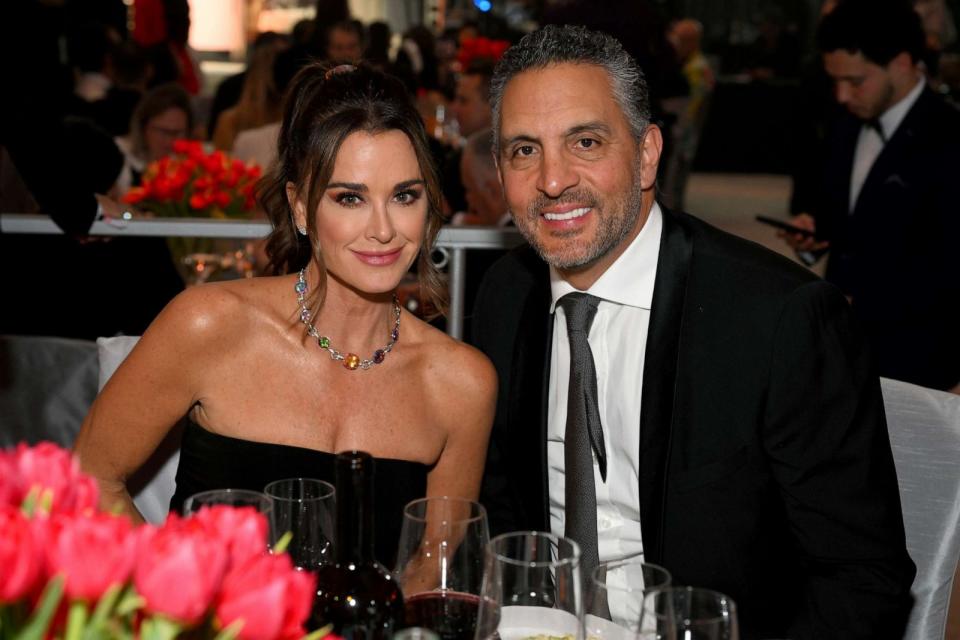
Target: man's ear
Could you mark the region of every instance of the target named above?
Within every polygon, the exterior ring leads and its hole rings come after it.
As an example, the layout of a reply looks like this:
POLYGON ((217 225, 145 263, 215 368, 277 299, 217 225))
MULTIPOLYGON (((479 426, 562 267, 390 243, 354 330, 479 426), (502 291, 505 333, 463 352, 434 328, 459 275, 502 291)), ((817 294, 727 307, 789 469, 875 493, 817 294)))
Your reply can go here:
POLYGON ((654 187, 657 179, 657 170, 663 146, 663 139, 662 134, 658 126, 653 124, 649 124, 646 129, 641 145, 640 153, 641 155, 641 189, 646 190, 654 187))
POLYGON ((306 227, 306 212, 305 207, 298 194, 296 187, 293 183, 288 181, 285 186, 286 196, 291 210, 293 214, 295 226, 300 227, 306 227))

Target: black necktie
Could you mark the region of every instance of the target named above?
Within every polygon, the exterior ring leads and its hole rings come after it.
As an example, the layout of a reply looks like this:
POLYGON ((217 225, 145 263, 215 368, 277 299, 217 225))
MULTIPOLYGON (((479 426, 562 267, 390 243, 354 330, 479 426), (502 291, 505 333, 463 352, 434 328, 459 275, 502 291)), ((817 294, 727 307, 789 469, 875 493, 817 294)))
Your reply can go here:
POLYGON ((597 510, 593 468, 593 454, 595 452, 602 479, 606 480, 606 455, 598 405, 596 371, 592 353, 588 341, 589 329, 597 310, 599 299, 584 293, 575 292, 562 297, 559 302, 565 312, 570 350, 570 370, 564 452, 565 478, 565 535, 578 543, 581 548, 581 564, 585 577, 599 564, 597 541, 597 510))
POLYGON ((879 119, 874 118, 869 120, 865 121, 865 125, 869 128, 874 130, 879 136, 881 140, 884 144, 888 141, 881 123, 879 119))

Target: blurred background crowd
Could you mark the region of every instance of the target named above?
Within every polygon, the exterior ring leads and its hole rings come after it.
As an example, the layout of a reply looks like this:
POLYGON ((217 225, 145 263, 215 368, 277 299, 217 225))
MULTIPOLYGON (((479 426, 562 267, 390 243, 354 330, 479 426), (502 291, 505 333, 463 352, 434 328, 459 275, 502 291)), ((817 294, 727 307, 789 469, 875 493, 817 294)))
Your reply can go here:
MULTIPOLYGON (((94 239, 86 235, 96 216, 116 214, 144 197, 144 178, 156 175, 157 162, 174 152, 174 141, 191 138, 233 160, 268 171, 274 159, 285 86, 309 59, 370 63, 402 78, 418 102, 443 180, 445 213, 452 224, 509 225, 490 151, 491 111, 486 99, 493 68, 505 48, 531 30, 549 23, 583 24, 615 35, 640 62, 651 88, 654 119, 665 131, 666 149, 660 168, 660 200, 669 207, 683 208, 692 171, 787 175, 802 185, 835 102, 814 41, 817 22, 832 0, 402 0, 19 0, 0 7, 0 76, 4 89, 0 107, 0 212, 50 214, 66 234, 59 238, 0 237, 0 269, 17 312, 5 312, 0 331, 90 338, 117 333, 139 334, 164 304, 184 286, 184 272, 170 243, 150 238, 94 239), (63 310, 94 310, 63 317, 63 310)), ((952 101, 960 97, 960 50, 955 19, 960 0, 914 0, 928 40, 923 65, 930 87, 952 101)), ((791 209, 805 211, 800 188, 791 209)), ((216 209, 213 195, 196 211, 216 209)), ((255 255, 246 266, 256 271, 255 255)))

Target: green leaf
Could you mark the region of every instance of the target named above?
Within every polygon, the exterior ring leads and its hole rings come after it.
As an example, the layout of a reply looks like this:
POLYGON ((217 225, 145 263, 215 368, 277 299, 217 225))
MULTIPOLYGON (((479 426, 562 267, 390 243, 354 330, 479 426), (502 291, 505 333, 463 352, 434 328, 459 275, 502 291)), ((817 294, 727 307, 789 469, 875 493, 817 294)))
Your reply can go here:
POLYGON ((137 610, 143 607, 146 603, 144 599, 136 593, 134 589, 130 588, 124 592, 119 602, 116 607, 116 614, 122 618, 137 610))
POLYGON ((333 624, 329 624, 310 633, 302 638, 302 640, 319 640, 329 634, 333 632, 333 624))
POLYGON ((141 627, 141 640, 174 640, 181 630, 181 625, 165 617, 158 615, 145 619, 141 627))
POLYGON ((286 531, 281 537, 272 548, 273 553, 277 554, 285 552, 291 541, 293 537, 293 533, 290 531, 286 531))
POLYGON ((234 640, 241 630, 245 622, 242 618, 236 620, 218 633, 213 640, 234 640))
POLYGON ((96 628, 104 626, 109 616, 118 600, 123 588, 122 584, 115 584, 108 589, 101 597, 90 619, 90 627, 96 628))
POLYGON ((65 635, 65 640, 80 640, 86 624, 88 616, 87 604, 79 600, 70 604, 65 635))
POLYGON ((36 610, 19 634, 15 636, 16 640, 42 640, 46 635, 50 623, 63 595, 65 579, 63 575, 57 575, 49 581, 45 587, 36 610))

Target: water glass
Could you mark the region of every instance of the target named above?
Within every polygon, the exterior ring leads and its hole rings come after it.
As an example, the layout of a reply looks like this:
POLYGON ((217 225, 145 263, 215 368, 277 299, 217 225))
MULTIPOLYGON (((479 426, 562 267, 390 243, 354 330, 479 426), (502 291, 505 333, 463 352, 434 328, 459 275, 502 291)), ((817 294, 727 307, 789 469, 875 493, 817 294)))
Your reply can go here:
POLYGON ((712 590, 690 587, 668 587, 651 591, 645 596, 639 638, 646 640, 738 640, 739 634, 735 603, 728 596, 712 590))
POLYGON ((409 502, 404 510, 395 574, 398 578, 405 599, 405 624, 425 628, 437 633, 442 640, 474 640, 482 584, 484 549, 489 540, 486 510, 478 503, 467 499, 447 497, 430 497, 409 502))
POLYGON ((666 569, 658 565, 643 562, 643 554, 602 563, 595 568, 586 587, 587 591, 584 624, 587 637, 602 640, 634 639, 639 629, 645 594, 654 589, 666 587, 671 584, 671 575, 666 569))
POLYGON ((274 501, 272 546, 288 533, 292 536, 286 549, 296 567, 312 570, 328 561, 332 556, 332 542, 335 537, 335 487, 326 481, 309 478, 290 478, 270 482, 264 489, 264 493, 274 501))
POLYGON ((500 535, 491 540, 485 551, 485 568, 476 636, 477 640, 520 640, 534 636, 568 636, 573 640, 583 640, 582 612, 583 608, 582 596, 579 546, 572 540, 551 534, 539 532, 517 532, 500 535))

